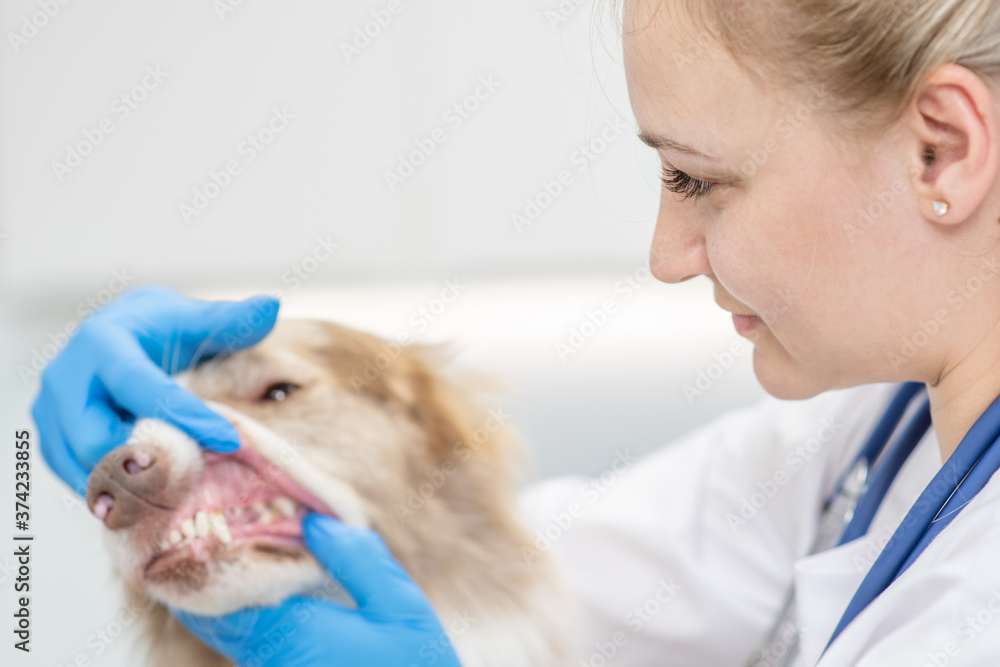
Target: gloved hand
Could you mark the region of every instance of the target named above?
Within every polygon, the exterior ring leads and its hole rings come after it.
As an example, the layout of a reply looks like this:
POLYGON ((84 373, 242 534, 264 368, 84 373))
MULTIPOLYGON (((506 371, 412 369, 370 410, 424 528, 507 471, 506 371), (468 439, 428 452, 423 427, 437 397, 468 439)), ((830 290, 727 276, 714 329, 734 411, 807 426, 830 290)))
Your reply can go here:
POLYGON ((170 610, 191 632, 216 651, 243 667, 412 667, 428 665, 439 667, 460 667, 460 663, 440 622, 425 595, 390 553, 379 535, 368 529, 348 526, 328 516, 310 513, 303 521, 304 538, 307 546, 322 566, 338 581, 357 603, 358 609, 352 609, 324 600, 293 596, 277 607, 249 608, 219 617, 198 616, 176 609, 170 610))
POLYGON ((50 467, 80 495, 85 495, 88 473, 106 453, 127 439, 135 418, 152 417, 172 424, 211 450, 228 453, 239 448, 239 437, 232 424, 208 408, 197 396, 179 386, 168 377, 218 353, 252 346, 267 335, 275 323, 279 302, 271 297, 254 297, 241 302, 207 302, 190 299, 170 289, 156 286, 135 287, 86 321, 42 373, 40 390, 31 411, 39 433, 42 454, 50 467))

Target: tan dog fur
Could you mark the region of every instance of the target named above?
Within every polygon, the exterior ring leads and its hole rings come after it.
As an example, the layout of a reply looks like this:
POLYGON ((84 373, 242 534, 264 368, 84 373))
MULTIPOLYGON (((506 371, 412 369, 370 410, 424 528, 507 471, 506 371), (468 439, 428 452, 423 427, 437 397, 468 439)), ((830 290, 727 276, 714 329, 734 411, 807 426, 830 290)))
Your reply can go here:
MULTIPOLYGON (((244 423, 264 427, 286 444, 292 458, 299 458, 328 483, 349 489, 329 502, 335 513, 350 501, 360 509, 360 520, 378 532, 394 555, 431 600, 465 667, 559 667, 569 664, 567 643, 575 618, 550 561, 536 549, 519 519, 513 474, 520 453, 502 414, 478 408, 458 385, 442 377, 435 348, 412 346, 399 348, 373 336, 325 322, 282 319, 262 344, 206 363, 178 377, 179 382, 212 405, 221 405, 245 435, 244 423), (281 402, 260 400, 263 392, 278 381, 301 386, 281 402)), ((197 612, 218 602, 218 612, 268 602, 331 584, 308 552, 279 554, 249 549, 223 556, 238 575, 227 578, 209 569, 196 577, 178 569, 176 580, 152 585, 142 579, 141 568, 161 536, 149 527, 107 531, 111 554, 135 606, 144 609, 152 665, 224 665, 231 664, 195 639, 160 603, 164 601, 197 612), (238 579, 263 581, 259 588, 232 585, 238 579), (266 582, 278 582, 278 590, 269 589, 266 582)), ((190 461, 192 443, 183 446, 185 455, 173 452, 169 443, 183 437, 157 422, 137 431, 130 443, 156 447, 171 460, 177 474, 196 475, 199 463, 190 461)), ((293 466, 285 469, 295 479, 293 466)))

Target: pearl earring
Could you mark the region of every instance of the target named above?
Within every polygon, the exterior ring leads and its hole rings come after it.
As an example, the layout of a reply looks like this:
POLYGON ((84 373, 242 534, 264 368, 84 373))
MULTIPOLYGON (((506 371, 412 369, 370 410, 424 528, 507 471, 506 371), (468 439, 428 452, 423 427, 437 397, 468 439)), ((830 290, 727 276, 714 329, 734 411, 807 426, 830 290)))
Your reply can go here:
POLYGON ((935 201, 933 205, 935 213, 940 217, 942 217, 948 213, 950 206, 946 201, 935 201))

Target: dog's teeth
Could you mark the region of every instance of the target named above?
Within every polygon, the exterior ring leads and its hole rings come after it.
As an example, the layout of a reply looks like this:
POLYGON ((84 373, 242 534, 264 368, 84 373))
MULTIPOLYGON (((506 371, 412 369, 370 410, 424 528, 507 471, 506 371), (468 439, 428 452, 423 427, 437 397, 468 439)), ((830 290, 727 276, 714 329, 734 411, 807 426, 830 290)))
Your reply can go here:
POLYGON ((272 502, 273 507, 286 517, 293 517, 296 512, 296 505, 294 501, 286 497, 281 496, 274 499, 272 502))
POLYGON ((185 538, 192 538, 196 535, 194 524, 191 518, 189 517, 183 520, 180 525, 181 531, 185 538))
POLYGON ((204 537, 209 534, 209 527, 208 516, 205 511, 198 511, 194 516, 194 526, 197 536, 204 537))
POLYGON ((165 551, 169 549, 171 545, 170 541, 165 537, 159 541, 159 547, 160 551, 165 551))
POLYGON ((212 530, 217 537, 222 543, 227 545, 231 543, 232 539, 225 516, 220 511, 213 511, 210 517, 210 521, 212 530))
POLYGON ((175 529, 170 531, 169 540, 172 545, 178 545, 182 541, 182 537, 180 532, 175 529))
POLYGON ((270 523, 274 517, 273 511, 262 501, 256 501, 250 506, 257 514, 256 522, 265 523, 270 523))

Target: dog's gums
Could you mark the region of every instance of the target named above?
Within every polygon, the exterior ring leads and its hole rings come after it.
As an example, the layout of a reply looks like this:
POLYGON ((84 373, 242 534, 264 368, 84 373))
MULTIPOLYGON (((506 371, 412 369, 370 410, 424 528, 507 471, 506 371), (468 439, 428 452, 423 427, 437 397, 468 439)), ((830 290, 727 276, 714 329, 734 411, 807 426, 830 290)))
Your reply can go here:
POLYGON ((198 482, 181 505, 172 514, 169 524, 158 542, 158 550, 143 569, 145 578, 153 580, 173 577, 177 567, 189 560, 207 561, 216 559, 227 550, 250 546, 264 552, 294 557, 303 547, 301 521, 309 511, 332 513, 317 499, 292 481, 280 467, 270 462, 265 462, 256 451, 245 444, 236 453, 227 455, 204 452, 205 466, 198 482))
MULTIPOLYGON (((151 555, 142 570, 143 579, 150 582, 165 582, 181 578, 194 568, 204 568, 210 561, 225 560, 235 550, 249 548, 277 557, 300 558, 305 550, 302 534, 302 519, 311 511, 337 516, 328 506, 298 484, 276 463, 264 458, 242 433, 242 447, 234 453, 222 455, 202 449, 203 466, 195 484, 176 507, 163 506, 155 499, 135 493, 133 500, 145 505, 151 510, 169 514, 169 520, 158 537, 152 536, 151 555)), ((127 476, 136 476, 156 465, 166 465, 155 453, 140 446, 132 448, 121 465, 127 476)), ((115 498, 109 491, 98 493, 93 502, 92 513, 105 522, 115 510, 115 498)))
POLYGON ((241 447, 228 455, 210 451, 177 425, 148 416, 135 420, 128 441, 106 453, 90 474, 86 497, 88 507, 101 522, 106 546, 131 600, 157 602, 144 618, 145 634, 152 646, 147 665, 231 665, 184 630, 167 609, 203 616, 222 616, 249 607, 271 607, 297 595, 351 608, 358 604, 305 544, 302 523, 308 513, 331 515, 346 525, 376 532, 449 626, 459 617, 476 621, 451 639, 467 667, 565 667, 573 611, 550 561, 519 522, 512 474, 518 449, 499 416, 466 399, 466 385, 454 384, 437 370, 437 349, 405 346, 379 376, 359 385, 368 364, 386 349, 382 339, 325 322, 279 321, 270 335, 255 347, 214 358, 173 378, 236 429, 241 447), (427 493, 430 479, 443 479, 427 493))

